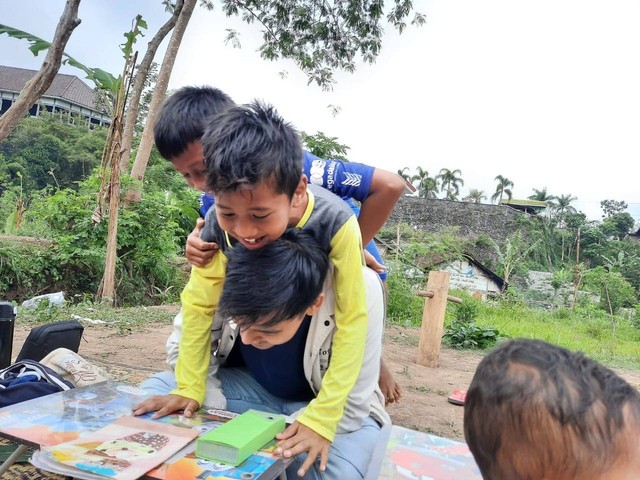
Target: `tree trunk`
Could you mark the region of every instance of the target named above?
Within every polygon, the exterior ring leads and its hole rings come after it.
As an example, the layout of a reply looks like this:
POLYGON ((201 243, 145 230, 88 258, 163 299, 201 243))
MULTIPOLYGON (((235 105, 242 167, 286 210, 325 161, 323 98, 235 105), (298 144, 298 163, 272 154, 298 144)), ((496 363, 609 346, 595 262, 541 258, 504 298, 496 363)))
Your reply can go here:
POLYGON ((20 121, 25 114, 49 87, 60 69, 63 53, 69 38, 74 30, 81 22, 77 16, 80 0, 67 0, 64 10, 57 26, 53 40, 40 69, 33 78, 28 81, 22 90, 18 98, 0 119, 0 140, 4 139, 20 121))
POLYGON ((103 278, 101 284, 102 288, 99 294, 100 300, 104 301, 113 306, 115 305, 115 277, 117 254, 117 239, 120 197, 120 171, 118 163, 122 132, 121 117, 117 116, 113 119, 115 125, 112 148, 109 154, 111 159, 110 172, 109 201, 108 233, 107 237, 105 267, 103 278))
POLYGON ((120 165, 121 173, 128 173, 129 169, 129 159, 138 112, 139 104, 152 63, 159 46, 169 32, 173 29, 182 10, 183 6, 183 0, 178 0, 175 6, 171 17, 157 32, 148 44, 147 49, 142 61, 137 69, 133 87, 128 102, 128 108, 124 123, 124 130, 122 138, 120 165))
POLYGON ((197 0, 184 0, 184 4, 176 24, 167 48, 159 74, 142 137, 132 169, 131 176, 135 181, 126 196, 126 202, 137 201, 141 200, 142 183, 153 143, 153 127, 157 112, 165 96, 169 80, 183 36, 196 4, 197 0))

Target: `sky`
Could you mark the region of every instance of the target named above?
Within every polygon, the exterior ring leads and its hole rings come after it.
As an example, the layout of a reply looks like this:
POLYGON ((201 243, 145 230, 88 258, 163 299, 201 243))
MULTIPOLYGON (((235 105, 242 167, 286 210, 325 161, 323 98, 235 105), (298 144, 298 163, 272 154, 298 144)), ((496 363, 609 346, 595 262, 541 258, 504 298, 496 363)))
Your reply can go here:
MULTIPOLYGON (((571 204, 594 220, 601 219, 600 200, 626 201, 636 222, 640 223, 640 5, 636 0, 539 0, 535 2, 516 0, 414 0, 414 9, 426 15, 426 25, 408 28, 401 36, 387 25, 381 53, 374 65, 359 63, 354 74, 338 72, 332 92, 308 84, 305 76, 291 61, 267 62, 256 52, 262 40, 258 25, 246 25, 238 19, 225 17, 218 4, 213 12, 197 8, 187 30, 168 86, 171 90, 186 85, 213 85, 228 93, 239 104, 258 98, 273 104, 284 117, 309 135, 321 131, 350 147, 348 159, 393 171, 420 166, 434 176, 443 168, 461 170, 463 196, 471 189, 483 190, 488 200, 495 191, 497 174, 513 181, 513 197, 522 199, 545 187, 551 195, 572 195, 578 199, 571 204), (240 32, 241 49, 223 43, 229 27, 240 32)), ((149 25, 148 34, 138 43, 142 56, 147 42, 168 16, 158 0, 111 0, 107 2, 83 1, 80 7, 81 24, 73 33, 65 51, 86 64, 119 74, 123 61, 118 47, 136 14, 141 13, 149 25)), ((0 22, 50 40, 64 5, 64 0, 0 0, 3 13, 0 22)), ((44 56, 32 57, 26 42, 0 36, 0 64, 38 69, 44 56)), ((82 76, 78 70, 65 65, 60 72, 82 76)))

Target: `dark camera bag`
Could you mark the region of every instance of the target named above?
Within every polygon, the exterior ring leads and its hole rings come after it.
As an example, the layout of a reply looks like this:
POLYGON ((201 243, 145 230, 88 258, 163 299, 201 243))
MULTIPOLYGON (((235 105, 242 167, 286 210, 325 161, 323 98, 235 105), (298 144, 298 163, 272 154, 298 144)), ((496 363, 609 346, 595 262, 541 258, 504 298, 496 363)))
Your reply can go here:
POLYGON ((37 361, 41 360, 52 351, 58 348, 66 348, 77 353, 78 351, 84 328, 77 320, 69 320, 48 324, 33 328, 26 339, 22 348, 17 357, 16 362, 27 359, 37 361))

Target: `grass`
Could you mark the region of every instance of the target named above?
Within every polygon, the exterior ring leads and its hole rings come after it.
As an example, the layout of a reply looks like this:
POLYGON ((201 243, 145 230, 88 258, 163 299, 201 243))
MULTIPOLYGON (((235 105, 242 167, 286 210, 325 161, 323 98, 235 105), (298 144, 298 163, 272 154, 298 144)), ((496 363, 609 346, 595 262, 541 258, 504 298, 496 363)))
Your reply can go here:
POLYGON ((35 325, 73 319, 76 316, 96 321, 104 322, 107 327, 118 329, 122 333, 129 333, 133 331, 141 331, 151 324, 171 324, 179 307, 156 306, 144 307, 112 308, 105 305, 84 302, 76 305, 50 306, 42 302, 35 308, 27 308, 19 307, 16 322, 23 325, 35 325))
POLYGON ((519 337, 540 339, 573 350, 578 350, 601 362, 611 366, 640 370, 640 331, 627 319, 615 317, 615 334, 609 317, 601 311, 578 309, 574 312, 563 310, 550 311, 534 310, 521 306, 483 304, 476 320, 477 325, 493 326, 497 328, 503 337, 515 338, 519 337))
MULTIPOLYGON (((587 304, 576 307, 575 311, 564 308, 551 311, 529 308, 520 303, 503 301, 478 303, 477 315, 474 320, 479 327, 496 327, 502 338, 533 338, 543 340, 576 351, 581 351, 608 366, 640 370, 640 321, 636 320, 636 327, 629 318, 615 317, 613 321, 609 315, 594 304, 587 304)), ((390 324, 419 328, 422 321, 423 300, 414 295, 410 286, 400 281, 390 293, 388 320, 390 324)), ((455 318, 456 307, 450 302, 447 307, 446 326, 455 318)), ((453 296, 469 297, 467 293, 460 291, 450 291, 453 296)))

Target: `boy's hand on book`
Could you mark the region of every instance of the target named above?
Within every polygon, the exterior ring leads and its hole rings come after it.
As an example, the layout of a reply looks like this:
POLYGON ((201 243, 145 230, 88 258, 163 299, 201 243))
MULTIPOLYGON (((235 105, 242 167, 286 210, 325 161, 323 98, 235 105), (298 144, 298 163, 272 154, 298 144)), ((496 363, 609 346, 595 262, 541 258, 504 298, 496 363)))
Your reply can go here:
POLYGON ((155 396, 148 399, 133 407, 132 412, 135 416, 141 415, 150 412, 155 412, 151 418, 156 419, 178 411, 184 411, 184 417, 190 417, 198 410, 199 406, 198 402, 189 398, 174 394, 168 394, 170 395, 155 396))
POLYGON ((185 254, 189 263, 198 267, 203 267, 211 261, 219 249, 218 244, 213 242, 205 242, 200 239, 200 234, 205 222, 203 219, 199 218, 194 229, 188 236, 185 250, 185 254))
POLYGON ((320 471, 324 472, 327 464, 331 442, 308 427, 296 421, 275 437, 279 441, 275 452, 286 458, 292 457, 307 451, 307 457, 302 466, 297 472, 298 476, 303 477, 311 467, 319 455, 320 457, 320 471))

